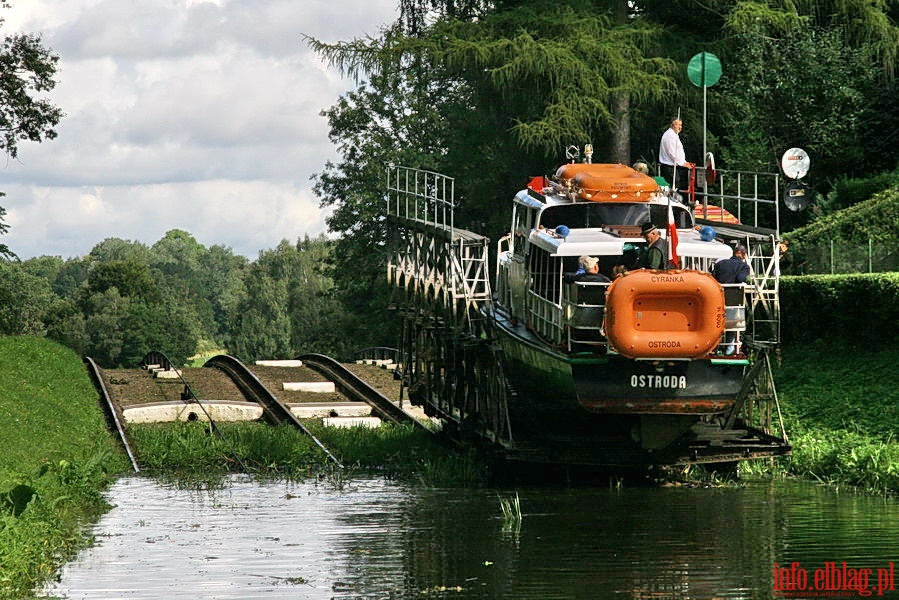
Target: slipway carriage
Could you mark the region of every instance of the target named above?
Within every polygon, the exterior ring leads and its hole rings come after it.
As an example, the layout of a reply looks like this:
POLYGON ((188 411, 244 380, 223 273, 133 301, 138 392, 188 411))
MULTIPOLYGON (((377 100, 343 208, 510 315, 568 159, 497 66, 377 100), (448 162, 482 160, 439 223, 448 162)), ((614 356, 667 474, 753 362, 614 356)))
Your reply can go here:
POLYGON ((498 241, 491 261, 489 239, 453 225, 453 180, 440 174, 401 167, 388 170, 388 217, 394 237, 387 276, 401 293, 398 303, 402 316, 401 371, 410 400, 444 422, 445 429, 459 438, 475 440, 510 460, 619 466, 722 462, 785 454, 791 451, 779 415, 769 359, 779 337, 777 176, 719 172, 714 187, 705 182, 690 202, 628 166, 588 162, 563 164, 551 177, 537 177, 513 198, 510 231, 498 241), (752 277, 747 284, 719 284, 709 273, 714 262, 732 255, 732 242, 746 245, 752 277), (677 263, 662 271, 644 268, 647 245, 640 227, 651 222, 672 245, 677 263), (590 281, 576 275, 579 256, 594 256, 610 282, 590 281), (753 194, 727 193, 725 183, 731 180, 737 190, 751 189, 753 194), (704 216, 722 215, 722 221, 696 220, 699 205, 704 216), (758 193, 767 187, 775 196, 769 200, 758 193), (772 227, 759 226, 767 217, 772 227))

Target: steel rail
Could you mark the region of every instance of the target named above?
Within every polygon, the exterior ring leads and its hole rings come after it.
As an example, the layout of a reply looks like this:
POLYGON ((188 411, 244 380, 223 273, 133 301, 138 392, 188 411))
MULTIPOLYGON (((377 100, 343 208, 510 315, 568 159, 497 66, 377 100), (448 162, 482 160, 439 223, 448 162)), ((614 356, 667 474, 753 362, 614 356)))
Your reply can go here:
POLYGON ((400 408, 336 360, 322 354, 305 354, 298 357, 305 365, 321 374, 332 381, 344 394, 352 400, 364 402, 370 405, 380 417, 390 422, 397 424, 411 423, 418 428, 432 434, 435 433, 418 420, 400 408))
POLYGON ((293 413, 288 406, 283 403, 238 359, 229 355, 216 355, 205 362, 204 367, 219 369, 229 376, 247 398, 258 403, 263 409, 263 413, 269 422, 276 425, 286 423, 306 434, 337 466, 342 468, 342 464, 330 451, 293 413))
POLYGON ((248 472, 247 468, 236 452, 220 430, 218 426, 209 413, 199 397, 195 393, 189 383, 163 352, 156 350, 147 353, 144 357, 141 364, 146 367, 150 365, 158 365, 166 370, 172 370, 176 372, 180 381, 184 386, 184 390, 181 395, 182 399, 185 403, 194 403, 198 405, 209 423, 210 430, 214 433, 227 445, 233 457, 244 472, 248 472))
POLYGON ((124 418, 119 408, 113 401, 104 382, 98 366, 94 360, 88 356, 84 356, 83 359, 94 382, 95 386, 100 392, 103 403, 103 407, 110 425, 115 428, 132 465, 134 472, 140 472, 139 466, 124 427, 124 418))

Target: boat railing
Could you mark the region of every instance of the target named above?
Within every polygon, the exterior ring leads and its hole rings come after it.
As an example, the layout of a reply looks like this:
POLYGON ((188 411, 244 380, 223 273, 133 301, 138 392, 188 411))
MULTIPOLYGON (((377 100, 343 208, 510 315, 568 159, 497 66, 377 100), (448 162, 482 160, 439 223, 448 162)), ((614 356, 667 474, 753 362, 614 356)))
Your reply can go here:
POLYGON ((697 216, 708 221, 732 224, 734 218, 741 224, 753 227, 779 231, 779 218, 780 174, 722 170, 713 171, 704 167, 695 167, 695 191, 692 199, 696 205, 697 216), (715 207, 714 212, 707 207, 715 207))
POLYGON ((387 170, 387 214, 449 230, 451 235, 454 228, 454 179, 435 172, 407 167, 390 165, 387 170))
POLYGON ((725 305, 725 334, 721 344, 717 347, 717 352, 728 355, 741 354, 742 336, 746 329, 747 321, 746 317, 747 295, 752 293, 752 288, 748 288, 744 284, 737 283, 733 284, 723 284, 725 305))
POLYGON ((538 294, 532 290, 528 290, 527 299, 527 324, 530 329, 551 343, 559 345, 563 343, 563 331, 564 331, 561 305, 538 294))
POLYGON ((605 307, 605 297, 609 283, 595 282, 572 282, 567 284, 563 296, 563 322, 565 329, 565 342, 569 351, 585 346, 598 347, 604 347, 608 345, 602 330, 605 307))
POLYGON ((512 303, 510 287, 502 265, 507 261, 511 260, 512 256, 511 245, 511 235, 509 233, 498 240, 497 246, 495 272, 496 274, 494 290, 495 298, 499 304, 509 307, 512 303))

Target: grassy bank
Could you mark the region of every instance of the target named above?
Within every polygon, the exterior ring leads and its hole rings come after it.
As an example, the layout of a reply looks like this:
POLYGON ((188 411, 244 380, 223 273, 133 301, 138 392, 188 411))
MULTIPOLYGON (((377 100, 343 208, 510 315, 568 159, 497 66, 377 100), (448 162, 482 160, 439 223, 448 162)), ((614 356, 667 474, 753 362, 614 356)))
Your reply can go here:
POLYGON ((775 377, 786 425, 794 451, 792 457, 781 459, 768 466, 757 462, 743 470, 750 476, 764 471, 857 486, 876 491, 899 493, 899 394, 892 376, 899 360, 899 349, 844 349, 824 342, 810 346, 795 346, 784 349, 775 377))
POLYGON ((46 339, 23 337, 0 337, 0 449, 0 564, 0 598, 27 598, 34 587, 51 578, 60 565, 87 543, 82 529, 107 509, 100 492, 110 483, 111 475, 127 468, 128 462, 118 451, 114 440, 109 434, 97 400, 97 394, 80 359, 74 352, 46 339))

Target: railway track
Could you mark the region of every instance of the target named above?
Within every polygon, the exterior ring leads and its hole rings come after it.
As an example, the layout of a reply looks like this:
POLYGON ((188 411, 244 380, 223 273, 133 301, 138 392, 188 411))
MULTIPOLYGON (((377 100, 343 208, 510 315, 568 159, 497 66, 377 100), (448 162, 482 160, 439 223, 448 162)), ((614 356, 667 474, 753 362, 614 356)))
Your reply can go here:
MULTIPOLYGON (((211 358, 202 366, 220 371, 235 385, 243 399, 262 408, 262 416, 265 421, 275 425, 286 424, 306 435, 337 465, 341 466, 339 461, 334 455, 308 428, 294 413, 289 405, 282 401, 241 361, 229 355, 219 355, 211 358)), ((327 356, 318 354, 308 354, 297 357, 313 371, 334 383, 336 388, 352 403, 365 403, 383 420, 392 423, 408 423, 429 433, 433 432, 339 362, 327 356)), ((140 470, 126 432, 123 407, 104 380, 103 370, 89 357, 85 357, 85 362, 102 397, 104 410, 111 428, 117 432, 136 472, 140 470)), ((156 367, 175 375, 176 383, 183 386, 179 401, 156 403, 166 405, 182 403, 196 405, 210 424, 212 430, 221 435, 208 408, 221 401, 199 399, 192 385, 162 352, 154 351, 146 354, 141 365, 146 368, 156 367)))
POLYGON ((305 354, 298 357, 305 365, 321 374, 331 381, 348 397, 354 400, 369 404, 382 419, 398 424, 410 423, 419 428, 430 433, 433 433, 419 421, 394 404, 363 380, 351 372, 339 362, 327 356, 319 354, 305 354))

